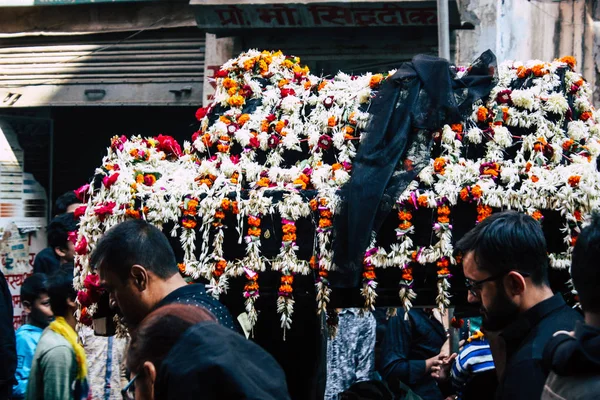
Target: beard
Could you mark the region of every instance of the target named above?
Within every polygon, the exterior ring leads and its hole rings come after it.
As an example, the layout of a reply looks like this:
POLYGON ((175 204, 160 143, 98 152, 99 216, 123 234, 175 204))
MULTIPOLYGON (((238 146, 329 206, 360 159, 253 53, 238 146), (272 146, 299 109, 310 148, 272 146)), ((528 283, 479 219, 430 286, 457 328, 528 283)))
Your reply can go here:
POLYGON ((490 305, 485 309, 482 304, 480 311, 482 315, 482 328, 487 331, 500 331, 516 319, 519 313, 519 309, 517 305, 510 300, 505 292, 503 287, 499 286, 498 295, 490 305))

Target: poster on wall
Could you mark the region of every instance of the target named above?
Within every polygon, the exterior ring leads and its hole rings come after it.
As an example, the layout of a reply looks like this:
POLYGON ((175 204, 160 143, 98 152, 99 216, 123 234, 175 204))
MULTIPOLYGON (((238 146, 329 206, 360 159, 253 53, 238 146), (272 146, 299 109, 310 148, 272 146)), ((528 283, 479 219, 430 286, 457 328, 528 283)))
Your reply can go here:
POLYGON ((7 123, 1 123, 0 128, 0 267, 7 281, 12 298, 13 310, 13 325, 16 330, 27 321, 25 316, 20 296, 21 287, 25 279, 32 274, 34 260, 37 253, 46 247, 47 203, 46 191, 35 179, 32 174, 23 171, 23 165, 24 155, 15 134, 7 123))

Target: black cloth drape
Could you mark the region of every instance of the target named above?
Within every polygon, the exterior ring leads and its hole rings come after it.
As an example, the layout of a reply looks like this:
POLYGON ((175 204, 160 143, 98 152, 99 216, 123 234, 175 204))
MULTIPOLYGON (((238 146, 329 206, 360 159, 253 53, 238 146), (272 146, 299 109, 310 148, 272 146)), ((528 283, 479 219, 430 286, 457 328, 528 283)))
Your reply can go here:
POLYGON ((411 62, 403 64, 392 77, 386 79, 370 106, 370 120, 354 161, 351 180, 342 188, 343 207, 335 222, 334 261, 340 272, 330 274, 333 287, 359 287, 361 267, 364 253, 371 239, 371 234, 378 231, 398 197, 429 161, 432 144, 431 132, 440 129, 445 123, 457 123, 463 121, 471 111, 473 102, 488 95, 495 83, 496 57, 489 49, 481 55, 461 78, 457 78, 455 70, 447 60, 426 55, 416 55, 411 62))

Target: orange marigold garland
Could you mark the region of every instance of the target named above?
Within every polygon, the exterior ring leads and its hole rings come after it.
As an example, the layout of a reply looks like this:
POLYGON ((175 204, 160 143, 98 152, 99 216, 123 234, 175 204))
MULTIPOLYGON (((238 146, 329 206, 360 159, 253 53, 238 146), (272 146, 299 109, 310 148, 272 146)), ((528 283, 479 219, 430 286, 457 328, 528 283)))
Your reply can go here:
MULTIPOLYGON (((396 236, 399 243, 397 251, 401 255, 400 260, 400 266, 402 269, 402 277, 399 283, 399 294, 405 313, 405 319, 407 319, 409 310, 412 308, 412 303, 416 298, 416 294, 412 288, 413 284, 411 250, 413 243, 410 234, 414 232, 412 211, 408 202, 398 204, 398 217, 399 223, 396 229, 396 236)), ((410 195, 416 205, 416 195, 413 191, 410 195)), ((392 252, 395 250, 393 247, 392 252)))
POLYGON ((263 192, 254 191, 250 193, 249 199, 243 201, 242 211, 247 217, 247 234, 244 238, 246 245, 246 255, 232 272, 237 275, 245 274, 248 281, 243 294, 245 301, 246 310, 253 334, 253 328, 258 318, 258 314, 255 307, 255 302, 259 295, 258 273, 265 271, 266 267, 264 257, 262 256, 260 248, 261 244, 260 239, 262 232, 261 228, 262 216, 272 214, 272 197, 264 196, 263 192))
MULTIPOLYGON (((377 253, 377 247, 372 247, 365 252, 363 263, 363 272, 362 276, 363 280, 363 286, 361 290, 361 294, 365 300, 364 311, 375 311, 375 300, 377 296, 376 290, 377 286, 375 269, 371 257, 377 253)), ((372 244, 374 245, 374 240, 372 244)))
POLYGON ((333 212, 330 207, 332 202, 325 196, 321 196, 316 199, 311 200, 310 205, 312 210, 318 212, 319 218, 317 233, 318 246, 319 246, 317 265, 318 275, 316 279, 318 314, 325 313, 330 299, 330 295, 331 291, 328 279, 328 272, 333 268, 332 259, 331 237, 333 212))
POLYGON ((437 254, 441 255, 437 262, 438 271, 437 274, 438 279, 437 284, 438 294, 436 298, 436 302, 439 310, 443 315, 450 304, 450 296, 449 292, 450 286, 448 279, 452 276, 449 270, 449 266, 451 262, 453 250, 451 242, 452 237, 451 233, 452 227, 450 223, 450 215, 451 211, 444 197, 438 204, 437 211, 437 221, 432 228, 439 240, 436 245, 437 249, 437 254))
POLYGON ((184 250, 184 258, 183 262, 186 266, 186 273, 190 274, 195 279, 199 277, 198 262, 194 253, 196 240, 197 212, 197 208, 199 204, 198 200, 190 196, 183 198, 183 203, 179 206, 182 213, 181 225, 183 228, 182 233, 180 237, 180 241, 184 250))
POLYGON ((297 258, 296 251, 299 249, 296 243, 296 220, 307 216, 312 212, 310 208, 298 193, 292 192, 285 194, 277 206, 281 218, 283 234, 281 248, 279 253, 272 263, 272 270, 277 271, 282 271, 281 284, 278 291, 277 311, 281 316, 281 326, 284 331, 284 341, 285 339, 286 330, 291 328, 294 302, 292 285, 295 274, 307 275, 311 272, 308 263, 297 258))
POLYGON ((225 227, 223 221, 225 218, 225 213, 231 209, 231 201, 225 197, 220 202, 213 215, 213 220, 211 224, 213 233, 213 251, 209 258, 210 260, 206 273, 209 282, 206 286, 207 292, 217 299, 219 299, 220 295, 228 290, 228 275, 226 269, 228 264, 224 257, 223 245, 224 239, 224 231, 225 227))

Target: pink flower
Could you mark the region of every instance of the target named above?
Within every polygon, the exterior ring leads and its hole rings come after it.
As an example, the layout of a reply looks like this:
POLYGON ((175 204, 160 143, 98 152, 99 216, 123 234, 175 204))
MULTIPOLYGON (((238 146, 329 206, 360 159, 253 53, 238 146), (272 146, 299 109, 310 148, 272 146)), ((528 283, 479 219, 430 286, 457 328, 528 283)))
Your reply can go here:
POLYGON ((291 95, 295 95, 296 94, 294 90, 293 89, 283 88, 285 89, 281 89, 281 97, 284 98, 291 95))
POLYGON ((260 147, 260 140, 256 137, 252 137, 249 142, 251 146, 256 148, 260 147))
POLYGON ((276 148, 280 141, 279 137, 278 136, 273 134, 273 135, 270 136, 268 140, 268 146, 273 149, 274 148, 276 148))
POLYGON ((79 291, 77 294, 77 299, 83 308, 84 307, 88 307, 92 304, 93 304, 92 298, 88 292, 86 291, 79 291))
POLYGON ((89 274, 85 279, 83 284, 85 289, 92 291, 96 290, 97 291, 101 290, 100 281, 99 275, 95 274, 89 274))
POLYGON ((76 231, 71 231, 69 232, 68 233, 68 241, 72 242, 74 244, 76 243, 77 239, 78 232, 76 231))
POLYGON ((196 111, 195 115, 198 121, 200 121, 206 116, 208 109, 208 107, 202 107, 204 108, 200 108, 196 111))
POLYGON ((78 243, 75 248, 76 253, 80 255, 84 255, 87 254, 88 250, 87 249, 87 241, 85 237, 83 235, 78 243))
POLYGON ((87 206, 83 205, 85 206, 81 206, 75 209, 74 214, 74 218, 78 219, 82 217, 81 216, 85 215, 85 214, 87 207, 87 206))
POLYGON ((159 143, 159 147, 158 145, 159 150, 163 151, 167 155, 174 155, 180 157, 182 154, 181 148, 177 141, 173 137, 165 135, 160 134, 155 138, 159 143))
POLYGON ((115 183, 119 176, 119 173, 115 173, 109 176, 105 176, 103 179, 103 183, 104 185, 107 189, 109 188, 115 183))
POLYGON ((94 211, 95 213, 101 221, 103 221, 105 217, 112 214, 116 204, 115 202, 107 202, 102 205, 95 208, 94 211))
POLYGON ((89 192, 90 185, 88 184, 86 184, 82 186, 74 191, 76 196, 81 202, 85 202, 86 200, 88 190, 89 192))

